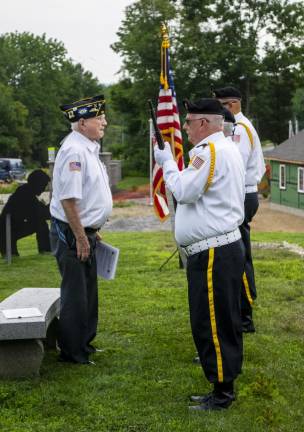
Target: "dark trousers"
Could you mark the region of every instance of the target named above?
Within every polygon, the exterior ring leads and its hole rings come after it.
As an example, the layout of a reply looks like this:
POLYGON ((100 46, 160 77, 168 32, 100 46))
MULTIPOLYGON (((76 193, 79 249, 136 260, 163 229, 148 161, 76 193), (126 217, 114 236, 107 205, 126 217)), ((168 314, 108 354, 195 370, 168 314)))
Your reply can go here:
POLYGON ((81 363, 87 363, 91 349, 89 345, 96 335, 98 318, 98 305, 97 276, 95 252, 96 242, 96 233, 86 233, 90 243, 90 256, 88 260, 84 262, 80 261, 77 257, 76 242, 75 238, 68 224, 56 221, 52 221, 51 228, 51 239, 52 251, 56 258, 62 278, 61 289, 61 300, 59 324, 59 336, 58 341, 61 352, 61 356, 65 359, 81 363))
POLYGON ((258 196, 257 191, 253 193, 247 193, 245 197, 245 217, 243 223, 239 228, 242 236, 242 240, 245 247, 245 268, 242 280, 241 301, 241 311, 243 323, 246 326, 252 322, 252 305, 257 296, 254 273, 251 249, 250 232, 250 225, 249 225, 257 211, 259 206, 258 196))
POLYGON ((244 249, 243 244, 241 240, 231 244, 207 250, 188 257, 187 270, 190 319, 193 337, 206 378, 212 383, 220 383, 231 382, 240 374, 242 366, 243 352, 242 325, 240 311, 240 297, 241 281, 244 268, 244 249))

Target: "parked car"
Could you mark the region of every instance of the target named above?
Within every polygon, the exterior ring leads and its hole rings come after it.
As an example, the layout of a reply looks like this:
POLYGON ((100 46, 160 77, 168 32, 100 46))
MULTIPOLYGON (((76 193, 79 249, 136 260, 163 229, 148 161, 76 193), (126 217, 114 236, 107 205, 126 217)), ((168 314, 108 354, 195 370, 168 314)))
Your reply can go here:
POLYGON ((10 181, 13 180, 21 180, 25 179, 26 175, 26 171, 23 164, 21 159, 15 158, 0 158, 0 180, 10 181))
POLYGON ((3 181, 8 182, 12 181, 12 178, 10 173, 6 162, 1 160, 0 161, 0 181, 3 181))

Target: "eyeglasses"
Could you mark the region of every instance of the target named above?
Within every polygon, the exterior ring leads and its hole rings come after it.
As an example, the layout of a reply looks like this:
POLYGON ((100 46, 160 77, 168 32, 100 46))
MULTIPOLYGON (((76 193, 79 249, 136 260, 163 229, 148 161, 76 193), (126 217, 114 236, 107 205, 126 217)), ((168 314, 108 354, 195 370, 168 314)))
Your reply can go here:
POLYGON ((205 121, 209 123, 209 120, 207 118, 201 117, 203 118, 188 119, 187 118, 184 120, 184 124, 185 123, 189 126, 191 122, 198 120, 207 120, 205 121))

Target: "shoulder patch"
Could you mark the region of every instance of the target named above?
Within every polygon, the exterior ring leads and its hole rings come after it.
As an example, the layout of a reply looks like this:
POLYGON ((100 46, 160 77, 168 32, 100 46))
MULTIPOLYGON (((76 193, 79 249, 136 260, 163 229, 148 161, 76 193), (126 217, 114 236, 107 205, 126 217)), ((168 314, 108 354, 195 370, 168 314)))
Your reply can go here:
POLYGON ((200 169, 202 165, 203 165, 205 161, 199 156, 195 156, 192 161, 192 166, 197 169, 200 169))
POLYGON ((81 163, 79 162, 70 162, 69 165, 69 170, 72 171, 81 171, 81 163))

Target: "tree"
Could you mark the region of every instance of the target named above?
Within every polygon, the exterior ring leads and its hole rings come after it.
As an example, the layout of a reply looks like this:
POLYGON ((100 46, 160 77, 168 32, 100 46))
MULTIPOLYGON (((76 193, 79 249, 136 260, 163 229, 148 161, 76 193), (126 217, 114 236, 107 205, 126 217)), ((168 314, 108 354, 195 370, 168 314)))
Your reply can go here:
POLYGON ((1 96, 0 101, 0 116, 1 120, 0 129, 0 145, 2 157, 17 157, 23 154, 30 154, 31 136, 30 130, 26 126, 26 122, 28 115, 28 110, 22 103, 13 99, 12 90, 8 87, 0 83, 0 92, 1 96))
POLYGON ((151 98, 157 100, 159 84, 160 64, 160 22, 174 17, 176 13, 172 0, 156 0, 152 2, 148 0, 142 0, 131 5, 126 8, 126 16, 118 32, 119 41, 112 46, 115 52, 123 56, 123 66, 124 78, 116 85, 112 86, 111 100, 115 110, 120 113, 125 132, 125 140, 124 145, 119 147, 120 154, 124 159, 125 168, 143 173, 148 173, 149 152, 148 141, 148 110, 147 99, 151 98))
POLYGON ((7 119, 3 127, 10 131, 10 140, 6 144, 6 150, 1 144, 1 151, 17 151, 24 157, 28 157, 42 165, 46 164, 47 156, 47 146, 57 146, 69 127, 59 108, 60 104, 102 92, 102 85, 88 72, 84 71, 81 65, 75 64, 67 56, 66 49, 62 43, 51 39, 47 40, 45 35, 40 37, 29 33, 11 33, 0 36, 0 83, 8 89, 11 99, 11 108, 16 102, 21 113, 21 106, 26 110, 22 115, 24 127, 29 135, 27 141, 23 143, 14 139, 17 133, 12 123, 7 119), (14 143, 14 147, 10 146, 14 143))
MULTIPOLYGON (((113 88, 113 100, 117 110, 122 113, 129 135, 125 148, 137 148, 144 139, 143 133, 147 133, 147 112, 145 108, 146 98, 157 93, 160 66, 159 61, 160 38, 159 29, 161 21, 170 21, 171 56, 177 93, 179 101, 186 97, 194 98, 204 96, 211 96, 213 87, 232 85, 239 87, 243 95, 243 109, 254 121, 260 132, 262 140, 270 139, 278 143, 285 139, 288 130, 287 125, 293 111, 292 99, 298 86, 304 88, 303 76, 304 64, 304 3, 297 1, 283 0, 204 0, 156 1, 138 0, 126 9, 126 17, 118 32, 119 40, 112 48, 122 56, 124 61, 122 71, 125 77, 113 88)), ((148 151, 140 155, 146 161, 143 166, 147 167, 148 151)))

